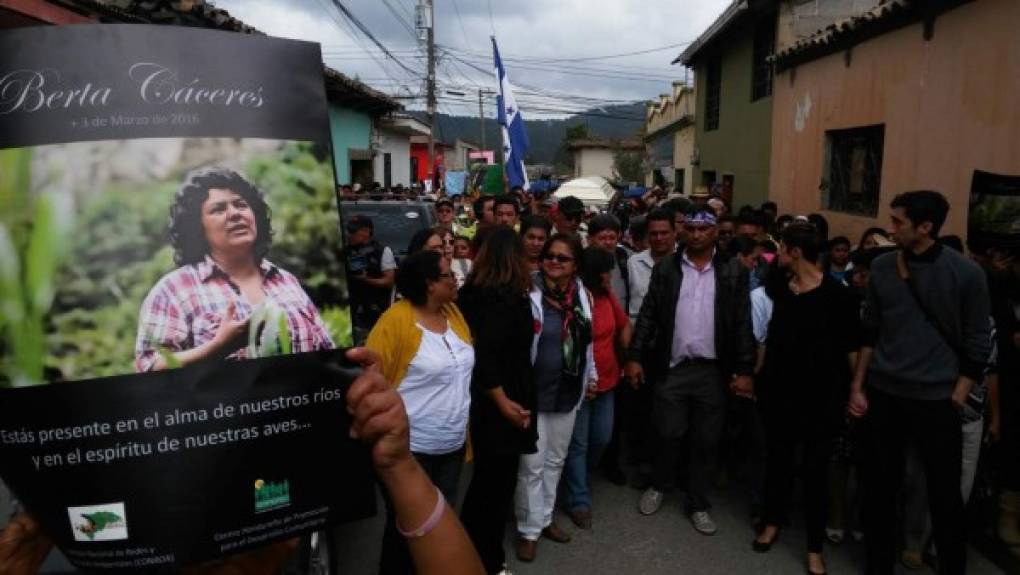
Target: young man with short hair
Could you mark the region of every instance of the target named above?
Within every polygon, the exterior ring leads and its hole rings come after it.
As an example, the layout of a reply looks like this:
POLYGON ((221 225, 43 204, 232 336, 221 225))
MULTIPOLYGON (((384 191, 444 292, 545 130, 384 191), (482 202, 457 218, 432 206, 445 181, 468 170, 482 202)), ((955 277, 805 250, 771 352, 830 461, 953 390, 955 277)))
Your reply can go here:
POLYGON ((355 216, 346 224, 347 238, 342 253, 347 273, 351 312, 355 343, 358 344, 364 340, 377 320, 390 305, 395 278, 396 263, 391 249, 378 243, 373 237, 374 225, 370 218, 363 216, 355 216))
POLYGON ((512 196, 500 196, 495 199, 493 206, 493 211, 496 224, 503 225, 514 228, 519 224, 520 207, 516 199, 512 196))
POLYGON ((490 195, 480 195, 474 202, 472 206, 476 223, 476 229, 487 225, 491 225, 495 223, 494 209, 495 197, 490 195))
POLYGON ((552 224, 544 216, 532 215, 524 218, 521 223, 520 232, 524 245, 526 254, 529 262, 529 267, 532 272, 539 270, 541 265, 541 252, 548 238, 551 234, 552 224))
POLYGON ((838 236, 829 241, 829 248, 825 271, 835 279, 845 285, 849 285, 850 276, 849 272, 852 270, 853 266, 850 260, 850 254, 851 244, 848 238, 844 236, 838 236))
POLYGON ((896 560, 898 495, 904 466, 904 443, 915 438, 927 473, 928 493, 941 574, 960 574, 966 571, 966 518, 960 489, 962 440, 961 415, 973 384, 981 376, 990 355, 990 299, 985 274, 974 262, 938 243, 938 235, 950 208, 944 196, 934 191, 914 191, 898 195, 890 204, 893 237, 902 250, 877 257, 872 264, 863 311, 864 338, 851 388, 849 413, 865 419, 865 440, 870 456, 865 486, 865 523, 869 573, 892 574, 896 560))

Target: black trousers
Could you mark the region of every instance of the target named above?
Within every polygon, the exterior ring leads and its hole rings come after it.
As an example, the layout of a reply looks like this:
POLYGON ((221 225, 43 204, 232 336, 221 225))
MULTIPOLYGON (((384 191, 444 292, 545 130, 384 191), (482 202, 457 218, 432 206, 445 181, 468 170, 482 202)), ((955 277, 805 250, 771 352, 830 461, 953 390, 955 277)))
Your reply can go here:
POLYGON ((781 526, 787 522, 789 505, 794 486, 797 448, 803 446, 802 470, 805 499, 805 524, 807 535, 807 552, 822 553, 828 505, 828 468, 835 426, 831 420, 831 405, 827 399, 813 402, 791 398, 771 398, 765 400, 762 409, 766 427, 767 452, 765 490, 765 524, 781 526))
POLYGON ((502 570, 506 560, 504 545, 508 513, 514 498, 520 455, 513 452, 495 451, 476 444, 472 479, 463 504, 461 518, 465 528, 482 560, 483 565, 488 574, 497 574, 502 570))
MULTIPOLYGON (((380 575, 409 575, 414 573, 412 560, 406 540, 396 528, 396 517, 392 502, 385 488, 381 486, 386 512, 386 519, 381 550, 379 571, 380 575)), ((464 450, 461 449, 451 453, 439 455, 433 455, 414 453, 414 456, 432 482, 437 486, 452 509, 456 504, 457 489, 464 458, 464 450)), ((403 525, 404 529, 414 529, 420 526, 403 525)))
POLYGON ((652 486, 659 491, 665 491, 673 486, 684 437, 689 434, 689 442, 691 451, 686 503, 687 514, 710 509, 709 497, 716 466, 717 452, 725 421, 726 397, 717 367, 713 364, 682 365, 672 369, 663 380, 654 385, 652 418, 657 437, 657 451, 653 465, 652 486))
POLYGON ((898 537, 896 516, 898 495, 901 485, 904 466, 904 442, 909 437, 918 446, 927 481, 928 496, 935 541, 939 559, 939 573, 943 575, 964 574, 966 569, 966 520, 960 486, 962 459, 962 442, 961 419, 956 407, 949 399, 925 401, 901 398, 871 388, 868 392, 869 410, 863 430, 868 451, 863 470, 865 486, 864 519, 867 549, 867 569, 870 574, 886 575, 894 572, 898 537))

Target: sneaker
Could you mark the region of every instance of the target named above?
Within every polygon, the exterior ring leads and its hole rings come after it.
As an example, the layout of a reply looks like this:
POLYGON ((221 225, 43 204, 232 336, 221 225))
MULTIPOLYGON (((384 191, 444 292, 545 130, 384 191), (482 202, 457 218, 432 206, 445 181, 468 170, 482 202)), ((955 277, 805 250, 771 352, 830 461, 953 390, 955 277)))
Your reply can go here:
POLYGON ((653 488, 648 488, 643 494, 639 503, 639 512, 644 515, 651 515, 657 512, 661 507, 663 499, 663 493, 653 488))
POLYGON ((704 535, 714 535, 717 531, 717 526, 711 518, 708 512, 702 511, 691 513, 690 517, 695 530, 704 535))
POLYGON ((826 536, 828 540, 831 544, 838 545, 844 541, 845 533, 843 529, 836 529, 827 527, 825 531, 826 531, 826 536))

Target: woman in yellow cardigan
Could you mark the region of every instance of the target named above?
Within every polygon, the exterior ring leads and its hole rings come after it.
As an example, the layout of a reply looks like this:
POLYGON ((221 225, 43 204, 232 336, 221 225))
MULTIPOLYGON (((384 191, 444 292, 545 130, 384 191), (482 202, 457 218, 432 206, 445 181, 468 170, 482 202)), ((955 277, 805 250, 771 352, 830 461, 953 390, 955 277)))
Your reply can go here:
MULTIPOLYGON (((457 296, 456 281, 447 259, 433 251, 422 251, 406 258, 397 273, 396 285, 403 298, 382 315, 369 335, 366 346, 380 355, 383 375, 395 385, 405 404, 410 425, 410 442, 413 455, 450 504, 454 503, 463 460, 470 404, 470 382, 475 359, 469 328, 454 302, 457 296)), ((397 525, 392 504, 386 495, 387 513, 380 563, 380 574, 412 574, 412 563, 403 533, 406 526, 397 525)))

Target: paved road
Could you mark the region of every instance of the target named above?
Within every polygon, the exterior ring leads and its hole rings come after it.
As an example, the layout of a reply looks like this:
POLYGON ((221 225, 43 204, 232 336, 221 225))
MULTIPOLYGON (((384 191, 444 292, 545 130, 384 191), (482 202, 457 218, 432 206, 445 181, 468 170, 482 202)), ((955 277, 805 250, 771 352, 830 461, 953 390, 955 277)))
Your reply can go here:
MULTIPOLYGON (((719 494, 713 515, 719 526, 719 533, 711 538, 696 534, 683 513, 679 494, 668 495, 662 509, 654 516, 646 517, 639 515, 636 509, 639 492, 628 487, 617 487, 597 478, 593 486, 595 502, 594 524, 592 531, 578 531, 565 516, 558 515, 558 522, 574 534, 572 543, 561 545, 545 540, 540 541, 537 560, 531 564, 519 564, 510 552, 510 568, 517 575, 544 574, 566 575, 635 574, 647 575, 687 573, 704 574, 795 574, 804 572, 804 535, 801 517, 794 515, 794 527, 786 529, 769 554, 753 553, 750 545, 753 535, 747 517, 747 506, 738 487, 719 494)), ((378 557, 382 523, 375 519, 341 527, 337 532, 340 554, 344 557, 342 574, 374 574, 378 557)), ((860 574, 863 556, 862 545, 847 542, 837 547, 828 547, 825 552, 830 574, 860 574)), ((972 575, 990 575, 1004 573, 972 550, 968 572, 972 575)), ((934 575, 932 570, 904 571, 903 573, 934 575)), ((512 534, 512 525, 508 524, 508 542, 512 534)))
MULTIPOLYGON (((571 543, 562 545, 545 540, 540 541, 537 560, 531 564, 519 564, 510 552, 510 568, 518 575, 544 574, 565 575, 637 574, 646 575, 689 573, 710 575, 777 574, 803 573, 804 535, 799 517, 795 517, 795 527, 786 529, 770 554, 755 554, 749 546, 753 535, 747 519, 747 505, 738 488, 718 494, 713 515, 720 528, 718 535, 707 537, 696 534, 683 514, 679 494, 669 494, 662 509, 655 516, 643 517, 635 510, 639 492, 628 487, 616 487, 596 477, 593 487, 595 506, 594 523, 592 531, 579 531, 561 514, 557 520, 575 536, 571 543)), ((340 527, 335 530, 342 575, 375 575, 377 568, 382 528, 381 516, 340 527)), ((860 573, 863 551, 859 544, 849 543, 825 549, 829 572, 838 575, 860 573)), ((972 550, 968 572, 972 575, 989 575, 1004 573, 972 550)), ((43 572, 64 573, 71 571, 65 561, 54 554, 43 572)), ((513 525, 508 522, 508 542, 512 541, 513 525)), ((902 573, 934 575, 932 570, 902 573)), ((461 486, 466 487, 468 478, 466 473, 461 486)))

